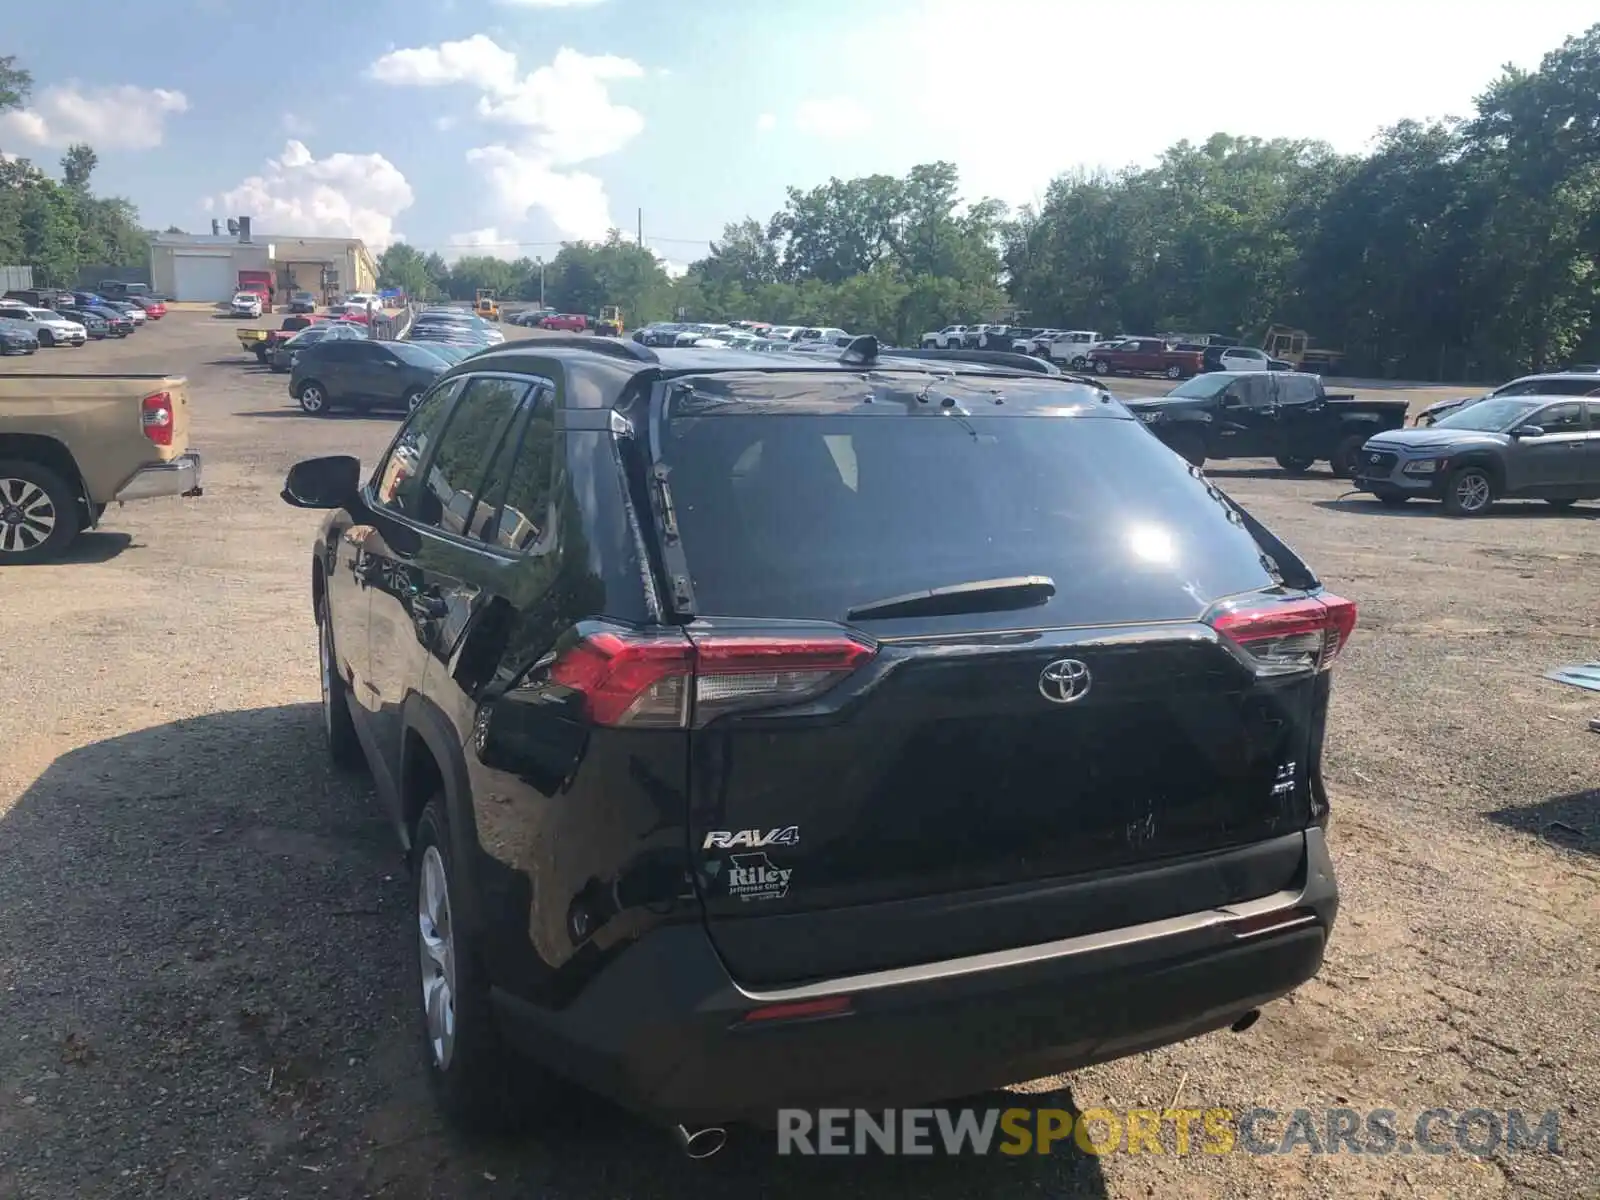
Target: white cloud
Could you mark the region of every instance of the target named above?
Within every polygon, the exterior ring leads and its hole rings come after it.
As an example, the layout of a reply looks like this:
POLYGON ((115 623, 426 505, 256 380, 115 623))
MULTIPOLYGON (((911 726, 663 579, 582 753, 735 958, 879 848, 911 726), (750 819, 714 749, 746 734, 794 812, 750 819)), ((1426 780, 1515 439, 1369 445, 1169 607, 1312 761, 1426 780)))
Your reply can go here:
POLYGON ((563 47, 548 66, 540 67, 508 88, 492 90, 479 98, 478 109, 483 117, 528 129, 534 144, 552 163, 573 164, 617 152, 644 129, 644 118, 637 110, 610 102, 607 82, 643 76, 643 68, 634 61, 614 55, 591 56, 563 47))
POLYGON ((643 77, 645 70, 637 61, 614 55, 587 55, 563 46, 548 64, 523 74, 515 55, 480 33, 463 41, 389 52, 367 69, 370 78, 393 85, 436 86, 453 83, 475 86, 479 94, 477 110, 479 117, 511 128, 507 137, 468 150, 465 159, 485 176, 496 226, 521 224, 535 208, 544 212, 563 236, 582 239, 603 238, 611 227, 609 202, 600 178, 571 167, 618 152, 642 132, 645 119, 636 109, 612 102, 609 84, 643 77))
POLYGON ((686 275, 688 264, 675 260, 668 259, 657 253, 656 258, 661 267, 669 277, 676 279, 686 275))
POLYGON ((503 144, 469 149, 466 159, 485 175, 498 218, 509 223, 520 223, 535 208, 542 210, 565 237, 584 240, 602 240, 612 227, 609 203, 602 180, 583 171, 556 171, 548 160, 536 154, 526 154, 503 144))
POLYGON ((394 227, 395 217, 413 204, 413 191, 401 171, 381 154, 335 153, 317 160, 303 142, 290 139, 279 157, 268 161, 265 171, 205 202, 207 210, 250 216, 259 231, 287 235, 359 237, 373 250, 380 250, 401 237, 394 227))
POLYGON ((517 61, 515 53, 504 49, 484 34, 476 34, 464 40, 442 43, 438 46, 395 50, 382 56, 367 69, 367 76, 379 82, 399 86, 438 86, 470 82, 491 90, 510 89, 516 83, 517 61))
POLYGON ((776 128, 778 122, 775 114, 769 113, 762 113, 756 118, 755 127, 757 131, 762 132, 770 131, 776 128))
POLYGON ((188 101, 182 92, 157 88, 148 90, 130 84, 82 91, 75 86, 55 86, 43 90, 36 105, 0 115, 0 139, 14 138, 41 146, 64 147, 75 142, 87 142, 98 150, 118 149, 137 150, 154 148, 162 143, 167 118, 188 111, 188 101))
POLYGON ((796 109, 794 120, 796 128, 803 133, 824 137, 849 137, 866 131, 872 124, 871 116, 860 103, 849 97, 834 97, 804 101, 796 109))

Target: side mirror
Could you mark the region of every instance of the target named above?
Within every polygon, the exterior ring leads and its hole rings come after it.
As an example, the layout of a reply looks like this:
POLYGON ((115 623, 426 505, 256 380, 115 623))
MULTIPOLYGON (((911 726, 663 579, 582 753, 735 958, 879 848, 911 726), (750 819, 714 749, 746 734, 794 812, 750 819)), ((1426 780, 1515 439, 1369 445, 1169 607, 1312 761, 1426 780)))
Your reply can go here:
POLYGON ((1518 439, 1527 438, 1536 438, 1544 436, 1546 431, 1543 427, 1536 425, 1523 425, 1511 430, 1511 436, 1518 439))
POLYGON ((360 490, 360 460, 353 456, 340 455, 307 459, 295 464, 287 474, 281 498, 291 506, 312 509, 335 509, 347 506, 358 497, 360 490))

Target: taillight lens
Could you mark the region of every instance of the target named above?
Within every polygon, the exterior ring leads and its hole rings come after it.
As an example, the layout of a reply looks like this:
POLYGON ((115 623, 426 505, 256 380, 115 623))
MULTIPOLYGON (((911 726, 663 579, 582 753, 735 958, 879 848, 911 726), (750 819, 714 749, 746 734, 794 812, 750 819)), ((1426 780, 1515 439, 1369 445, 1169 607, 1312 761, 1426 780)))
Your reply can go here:
POLYGON ((168 446, 172 444, 174 425, 174 411, 172 398, 166 391, 144 397, 141 407, 141 422, 145 436, 157 445, 168 446))
POLYGON ((547 680, 581 693, 588 719, 601 726, 682 728, 736 710, 798 703, 823 693, 873 657, 875 648, 844 635, 750 636, 707 635, 692 641, 681 635, 635 635, 607 632, 587 637, 557 656, 547 667, 547 680))
POLYGON ((1216 630, 1249 652, 1264 671, 1329 670, 1356 626, 1357 610, 1354 602, 1326 593, 1317 596, 1265 603, 1246 603, 1220 610, 1209 621, 1216 630))

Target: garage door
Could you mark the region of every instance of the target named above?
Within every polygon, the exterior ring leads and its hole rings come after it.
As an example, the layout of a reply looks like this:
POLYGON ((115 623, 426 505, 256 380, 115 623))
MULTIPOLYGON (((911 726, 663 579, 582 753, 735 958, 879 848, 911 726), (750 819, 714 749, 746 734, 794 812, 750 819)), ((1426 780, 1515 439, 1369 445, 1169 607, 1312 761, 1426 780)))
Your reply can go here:
POLYGON ((228 300, 234 294, 236 281, 232 268, 232 258, 225 256, 174 255, 174 286, 177 300, 213 302, 228 300))

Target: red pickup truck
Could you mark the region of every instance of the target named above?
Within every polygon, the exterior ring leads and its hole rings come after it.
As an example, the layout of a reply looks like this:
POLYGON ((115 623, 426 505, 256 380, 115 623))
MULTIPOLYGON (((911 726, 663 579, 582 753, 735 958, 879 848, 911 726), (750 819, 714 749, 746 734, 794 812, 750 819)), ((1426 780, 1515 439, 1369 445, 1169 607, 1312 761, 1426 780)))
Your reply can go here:
POLYGON ((1139 337, 1092 349, 1086 356, 1087 366, 1099 375, 1126 374, 1159 374, 1173 380, 1187 378, 1204 372, 1203 352, 1198 350, 1176 350, 1159 338, 1139 337))
POLYGON ((573 332, 585 332, 587 328, 587 321, 585 315, 567 314, 553 314, 543 318, 539 323, 541 328, 548 330, 559 330, 573 332))

